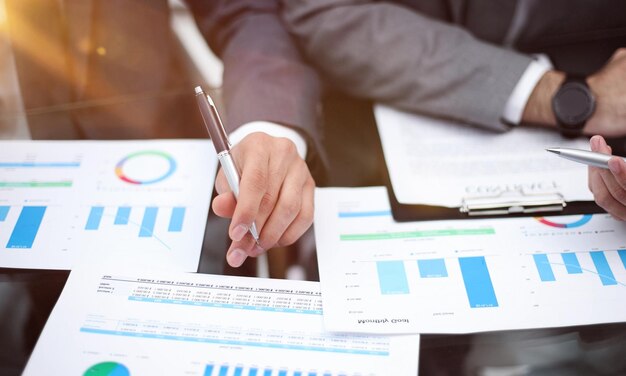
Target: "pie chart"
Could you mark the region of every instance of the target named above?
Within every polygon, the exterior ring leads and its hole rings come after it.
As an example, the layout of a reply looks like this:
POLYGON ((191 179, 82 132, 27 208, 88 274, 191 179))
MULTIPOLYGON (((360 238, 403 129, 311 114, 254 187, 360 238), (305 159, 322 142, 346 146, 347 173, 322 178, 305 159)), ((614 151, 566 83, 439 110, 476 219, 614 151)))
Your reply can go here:
POLYGON ((130 376, 130 373, 127 367, 120 363, 114 362, 104 362, 93 365, 85 371, 84 376, 130 376))

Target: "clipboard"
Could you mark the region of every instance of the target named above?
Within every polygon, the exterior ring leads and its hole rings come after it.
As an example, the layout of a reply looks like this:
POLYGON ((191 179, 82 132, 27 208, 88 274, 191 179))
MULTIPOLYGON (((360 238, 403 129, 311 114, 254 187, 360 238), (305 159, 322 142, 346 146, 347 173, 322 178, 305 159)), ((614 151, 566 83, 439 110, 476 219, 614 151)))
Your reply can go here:
MULTIPOLYGON (((521 129, 499 135, 482 130, 472 129, 458 123, 407 113, 381 105, 375 105, 374 111, 382 148, 384 163, 383 180, 387 189, 394 219, 400 221, 514 217, 540 215, 563 215, 601 213, 605 211, 592 201, 576 201, 591 198, 590 193, 581 194, 582 180, 586 180, 586 170, 576 170, 576 174, 571 175, 571 168, 585 168, 581 166, 566 164, 561 167, 542 157, 544 142, 557 144, 564 141, 556 134, 540 129, 521 129), (496 165, 500 166, 510 159, 509 152, 519 154, 512 154, 520 172, 537 183, 547 178, 553 180, 553 185, 519 188, 523 184, 512 184, 518 177, 509 171, 503 176, 492 172, 483 175, 498 178, 500 183, 478 180, 484 189, 457 189, 465 178, 466 166, 453 160, 452 165, 446 164, 447 154, 460 155, 458 148, 467 152, 482 149, 488 150, 480 158, 495 152, 505 153, 504 160, 483 159, 489 162, 477 171, 496 165), (441 145, 445 145, 453 153, 445 153, 443 161, 440 154, 425 162, 438 164, 437 168, 450 169, 461 180, 443 175, 443 184, 437 192, 437 185, 431 182, 439 175, 427 175, 432 169, 425 169, 418 158, 436 149, 441 150, 441 145), (439 194, 438 200, 426 200, 422 203, 413 199, 429 193, 433 191, 439 194), (454 199, 449 202, 452 207, 437 203, 450 192, 454 192, 454 199), (420 180, 415 176, 426 176, 426 185, 412 185, 420 180), (525 163, 533 165, 537 172, 526 171, 525 163), (399 191, 394 191, 392 181, 397 182, 399 191), (425 142, 424 133, 434 141, 425 142), (568 179, 576 177, 574 181, 570 185, 568 179), (418 154, 411 155, 410 147, 418 154), (520 153, 520 145, 524 145, 524 151, 520 153), (389 168, 389 163, 394 163, 393 168, 389 168)), ((568 163, 555 158, 554 163, 568 163)), ((476 179, 475 175, 468 179, 476 179)))
POLYGON ((544 215, 567 215, 604 213, 606 212, 593 201, 576 201, 566 202, 560 194, 540 195, 524 197, 523 191, 518 196, 512 195, 500 195, 476 197, 468 197, 459 208, 451 208, 438 206, 400 203, 395 196, 387 170, 385 169, 384 177, 394 220, 401 222, 429 220, 500 218, 504 216, 509 217, 518 217, 544 215))

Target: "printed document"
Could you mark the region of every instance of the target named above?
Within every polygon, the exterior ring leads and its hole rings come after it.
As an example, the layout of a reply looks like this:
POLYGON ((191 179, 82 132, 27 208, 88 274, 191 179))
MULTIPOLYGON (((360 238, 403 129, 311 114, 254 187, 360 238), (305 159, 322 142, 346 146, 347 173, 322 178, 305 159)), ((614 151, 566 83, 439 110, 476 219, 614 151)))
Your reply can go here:
POLYGON ((318 282, 312 282, 195 274, 109 271, 105 272, 77 269, 71 272, 69 280, 42 333, 23 375, 105 375, 128 376, 133 375, 262 376, 417 375, 419 336, 332 335, 323 331, 321 295, 318 282))
POLYGON ((316 190, 315 232, 326 328, 332 331, 374 333, 463 333, 594 324, 626 321, 626 223, 613 220, 608 214, 419 222, 393 222, 385 187, 367 188, 329 188, 316 190))
POLYGON ((97 257, 99 261, 116 260, 127 265, 137 265, 196 272, 198 264, 217 164, 214 150, 209 140, 151 140, 147 141, 14 141, 0 142, 0 267, 39 269, 70 269, 77 259, 97 257))
POLYGON ((592 201, 593 197, 587 188, 587 166, 563 159, 547 152, 545 148, 558 147, 589 149, 588 142, 584 139, 567 140, 556 132, 540 128, 518 127, 506 133, 498 133, 460 124, 402 112, 382 105, 376 105, 375 116, 394 193, 399 202, 405 204, 418 204, 451 207, 461 207, 464 198, 498 197, 509 194, 531 196, 558 193, 567 201, 592 201))

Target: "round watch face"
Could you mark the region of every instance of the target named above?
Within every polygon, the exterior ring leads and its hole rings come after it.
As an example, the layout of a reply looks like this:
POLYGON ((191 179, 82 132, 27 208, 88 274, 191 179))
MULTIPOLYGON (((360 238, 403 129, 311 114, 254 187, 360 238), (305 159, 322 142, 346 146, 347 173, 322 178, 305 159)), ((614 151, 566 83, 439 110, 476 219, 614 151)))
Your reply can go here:
POLYGON ((567 129, 582 129, 588 119, 593 113, 595 106, 595 100, 589 89, 584 83, 574 81, 563 84, 553 99, 553 109, 560 126, 567 129))

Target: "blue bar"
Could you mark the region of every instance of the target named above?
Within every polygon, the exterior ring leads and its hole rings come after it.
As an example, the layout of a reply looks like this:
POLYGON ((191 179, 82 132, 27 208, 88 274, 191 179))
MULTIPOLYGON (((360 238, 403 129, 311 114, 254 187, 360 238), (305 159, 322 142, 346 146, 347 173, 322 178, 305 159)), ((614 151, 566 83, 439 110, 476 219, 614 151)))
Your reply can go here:
POLYGON ((293 376, 302 376, 302 372, 300 371, 295 371, 293 376))
POLYGON ((170 232, 178 232, 182 231, 182 227, 185 213, 185 207, 174 207, 171 215, 168 230, 170 232))
POLYGON ((45 206, 24 206, 21 211, 7 245, 7 248, 31 248, 41 224, 46 208, 45 206))
POLYGON ((54 168, 61 167, 80 167, 80 162, 4 162, 0 163, 0 167, 5 168, 45 168, 50 167, 54 168))
POLYGON ((222 365, 220 368, 219 372, 219 376, 227 376, 228 370, 228 366, 226 365, 222 365))
POLYGON ((377 264, 377 268, 380 287, 382 294, 409 294, 409 289, 403 261, 380 261, 375 264, 377 264))
POLYGON ((287 376, 287 370, 281 370, 280 369, 279 374, 278 376, 287 376))
POLYGON ((356 212, 339 212, 338 214, 339 218, 347 218, 364 217, 385 216, 390 216, 392 211, 388 210, 384 210, 382 211, 378 211, 356 212))
POLYGON ((257 376, 258 369, 256 368, 250 368, 249 373, 248 371, 248 376, 257 376))
POLYGON ((448 277, 447 269, 446 268, 444 259, 430 259, 428 260, 418 260, 418 267, 421 278, 435 278, 448 277))
POLYGON ((85 227, 85 230, 98 230, 104 211, 104 207, 92 207, 85 227))
POLYGON ((493 307, 498 307, 498 304, 494 289, 486 263, 485 257, 460 257, 459 261, 467 295, 472 308, 493 307))
POLYGON ((625 269, 626 267, 626 250, 618 250, 618 253, 621 260, 624 266, 625 269))
POLYGON ((139 234, 139 237, 152 237, 154 228, 158 211, 158 207, 146 207, 139 234))
POLYGON ((566 267, 566 269, 568 274, 580 274, 583 272, 580 266, 580 264, 575 253, 562 253, 563 264, 564 263, 566 267))
POLYGON ((537 269, 539 273, 540 279, 544 282, 555 281, 555 277, 553 271, 549 262, 546 254, 534 254, 533 257, 537 269))
POLYGON ((0 221, 5 221, 9 211, 10 207, 11 206, 0 206, 0 221))
POLYGON ((206 365, 204 373, 204 376, 212 376, 213 371, 214 367, 213 365, 206 365))
POLYGON ((617 282, 605 256, 603 251, 594 251, 589 253, 590 254, 599 276, 601 281, 603 285, 616 285, 617 282))
POLYGON ((131 212, 131 207, 119 207, 117 210, 114 222, 115 225, 126 225, 128 224, 131 212))
POLYGON ((243 372, 243 368, 241 366, 237 366, 235 369, 234 374, 233 376, 242 376, 243 372))
POLYGON ((272 372, 272 370, 270 369, 265 369, 264 372, 264 376, 271 376, 272 372))
POLYGON ((310 372, 309 371, 308 376, 316 376, 316 373, 314 372, 310 372))

